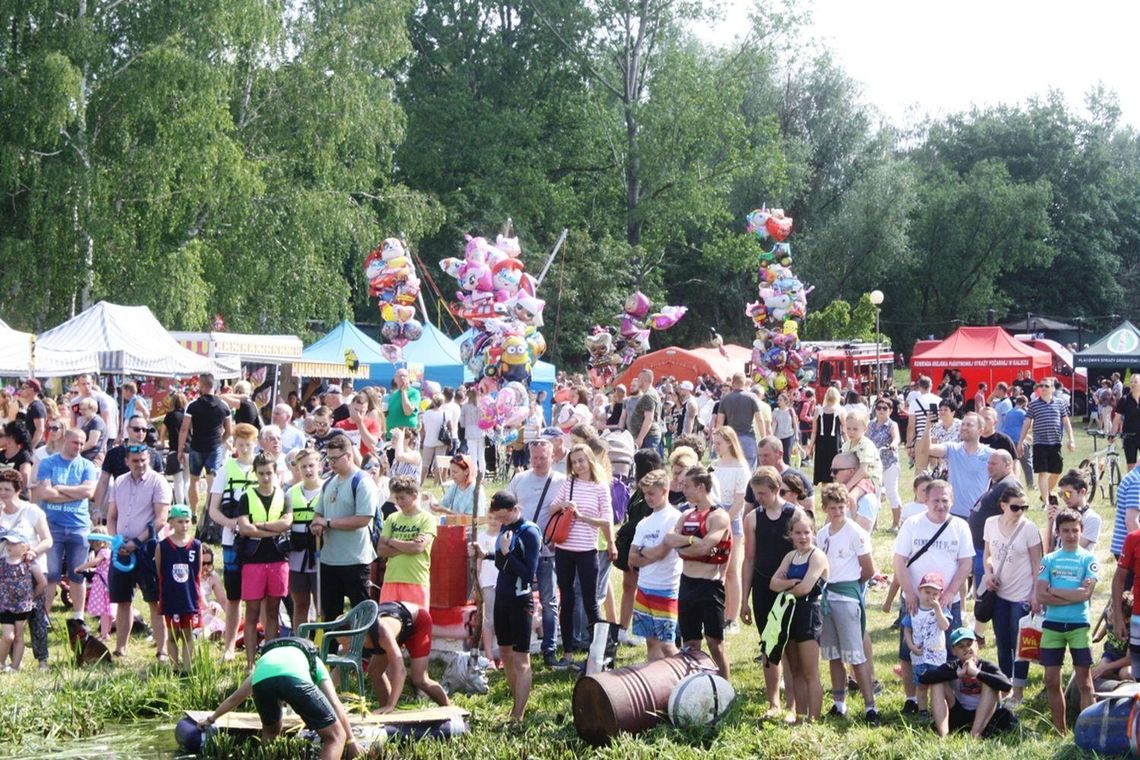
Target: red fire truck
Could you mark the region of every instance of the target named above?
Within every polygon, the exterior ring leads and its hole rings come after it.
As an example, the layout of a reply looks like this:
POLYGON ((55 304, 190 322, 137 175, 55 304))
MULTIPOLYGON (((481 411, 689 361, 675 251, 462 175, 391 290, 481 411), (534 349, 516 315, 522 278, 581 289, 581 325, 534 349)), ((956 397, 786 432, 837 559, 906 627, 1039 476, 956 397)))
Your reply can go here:
POLYGON ((876 388, 875 379, 877 371, 884 388, 890 383, 894 367, 894 354, 889 344, 877 344, 855 341, 805 341, 806 344, 817 350, 813 358, 804 368, 814 370, 815 376, 810 384, 816 391, 818 399, 834 381, 844 390, 848 387, 848 378, 854 378, 857 390, 864 395, 874 394, 876 388))

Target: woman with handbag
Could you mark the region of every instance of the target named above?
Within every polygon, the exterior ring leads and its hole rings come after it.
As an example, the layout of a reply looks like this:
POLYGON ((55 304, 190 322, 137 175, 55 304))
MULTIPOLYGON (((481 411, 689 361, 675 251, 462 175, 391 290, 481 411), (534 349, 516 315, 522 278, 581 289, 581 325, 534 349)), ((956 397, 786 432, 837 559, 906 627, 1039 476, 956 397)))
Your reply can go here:
POLYGON ((1025 515, 1028 505, 1025 493, 1020 485, 1015 484, 1007 487, 998 501, 1003 514, 987 519, 984 530, 985 551, 984 560, 986 571, 980 586, 986 592, 975 602, 975 618, 984 622, 992 617, 1000 670, 1013 681, 1013 693, 1006 705, 1012 707, 1021 703, 1028 672, 1028 661, 1015 661, 1019 622, 1031 610, 1036 613, 1041 610, 1036 598, 1034 581, 1042 556, 1042 539, 1037 526, 1025 515))
MULTIPOLYGON (((551 506, 551 518, 544 533, 544 541, 555 545, 555 567, 560 599, 560 627, 564 646, 574 640, 575 576, 583 593, 582 601, 590 632, 599 619, 597 594, 597 550, 599 531, 603 534, 611 561, 616 558, 609 481, 602 466, 587 445, 575 444, 566 458, 570 475, 561 487, 551 506)), ((564 660, 573 650, 564 648, 564 660)))
POLYGON ((244 637, 248 668, 252 669, 257 650, 257 623, 261 618, 266 640, 277 638, 279 607, 282 600, 288 593, 289 570, 288 555, 290 545, 289 536, 293 518, 291 502, 275 483, 277 464, 272 457, 263 452, 255 456, 253 467, 258 485, 248 487, 240 497, 236 516, 238 537, 234 543, 241 569, 241 597, 245 605, 244 637))

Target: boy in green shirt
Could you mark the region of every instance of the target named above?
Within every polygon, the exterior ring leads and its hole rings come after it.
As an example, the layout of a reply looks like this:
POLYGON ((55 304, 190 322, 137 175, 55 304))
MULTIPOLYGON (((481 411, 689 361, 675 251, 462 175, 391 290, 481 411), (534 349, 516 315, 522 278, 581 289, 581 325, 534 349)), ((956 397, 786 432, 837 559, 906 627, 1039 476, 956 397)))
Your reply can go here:
POLYGON ((380 595, 380 602, 410 602, 429 608, 431 547, 437 532, 436 517, 420 509, 419 486, 413 478, 402 476, 391 479, 390 493, 398 508, 397 512, 383 522, 381 538, 377 541, 377 554, 388 559, 380 595))

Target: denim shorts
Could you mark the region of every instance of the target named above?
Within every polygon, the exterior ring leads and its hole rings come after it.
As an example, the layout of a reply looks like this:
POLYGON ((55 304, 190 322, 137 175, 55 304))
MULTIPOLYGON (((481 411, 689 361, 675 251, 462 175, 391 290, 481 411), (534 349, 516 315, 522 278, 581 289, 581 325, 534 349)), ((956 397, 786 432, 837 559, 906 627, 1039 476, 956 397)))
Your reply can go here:
POLYGON ((225 457, 225 447, 219 446, 211 452, 201 453, 192 449, 188 451, 189 476, 198 478, 204 469, 208 475, 214 475, 222 468, 225 457))
POLYGON ((54 528, 49 526, 53 542, 47 557, 47 580, 52 583, 58 583, 61 579, 63 569, 66 565, 68 581, 74 583, 82 583, 85 579, 83 574, 77 573, 75 569, 87 561, 89 549, 86 530, 54 528))

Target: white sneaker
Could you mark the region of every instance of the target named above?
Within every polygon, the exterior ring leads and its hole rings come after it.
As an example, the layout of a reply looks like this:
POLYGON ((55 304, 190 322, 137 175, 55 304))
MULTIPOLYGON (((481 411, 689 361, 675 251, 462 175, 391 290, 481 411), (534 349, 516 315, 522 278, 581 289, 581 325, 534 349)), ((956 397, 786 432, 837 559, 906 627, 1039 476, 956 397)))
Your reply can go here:
POLYGON ((725 635, 732 635, 740 633, 741 629, 740 625, 738 621, 733 620, 726 623, 724 630, 725 635))
POLYGON ((634 647, 640 647, 645 645, 645 641, 644 637, 637 635, 626 629, 620 629, 618 639, 620 645, 634 647))

